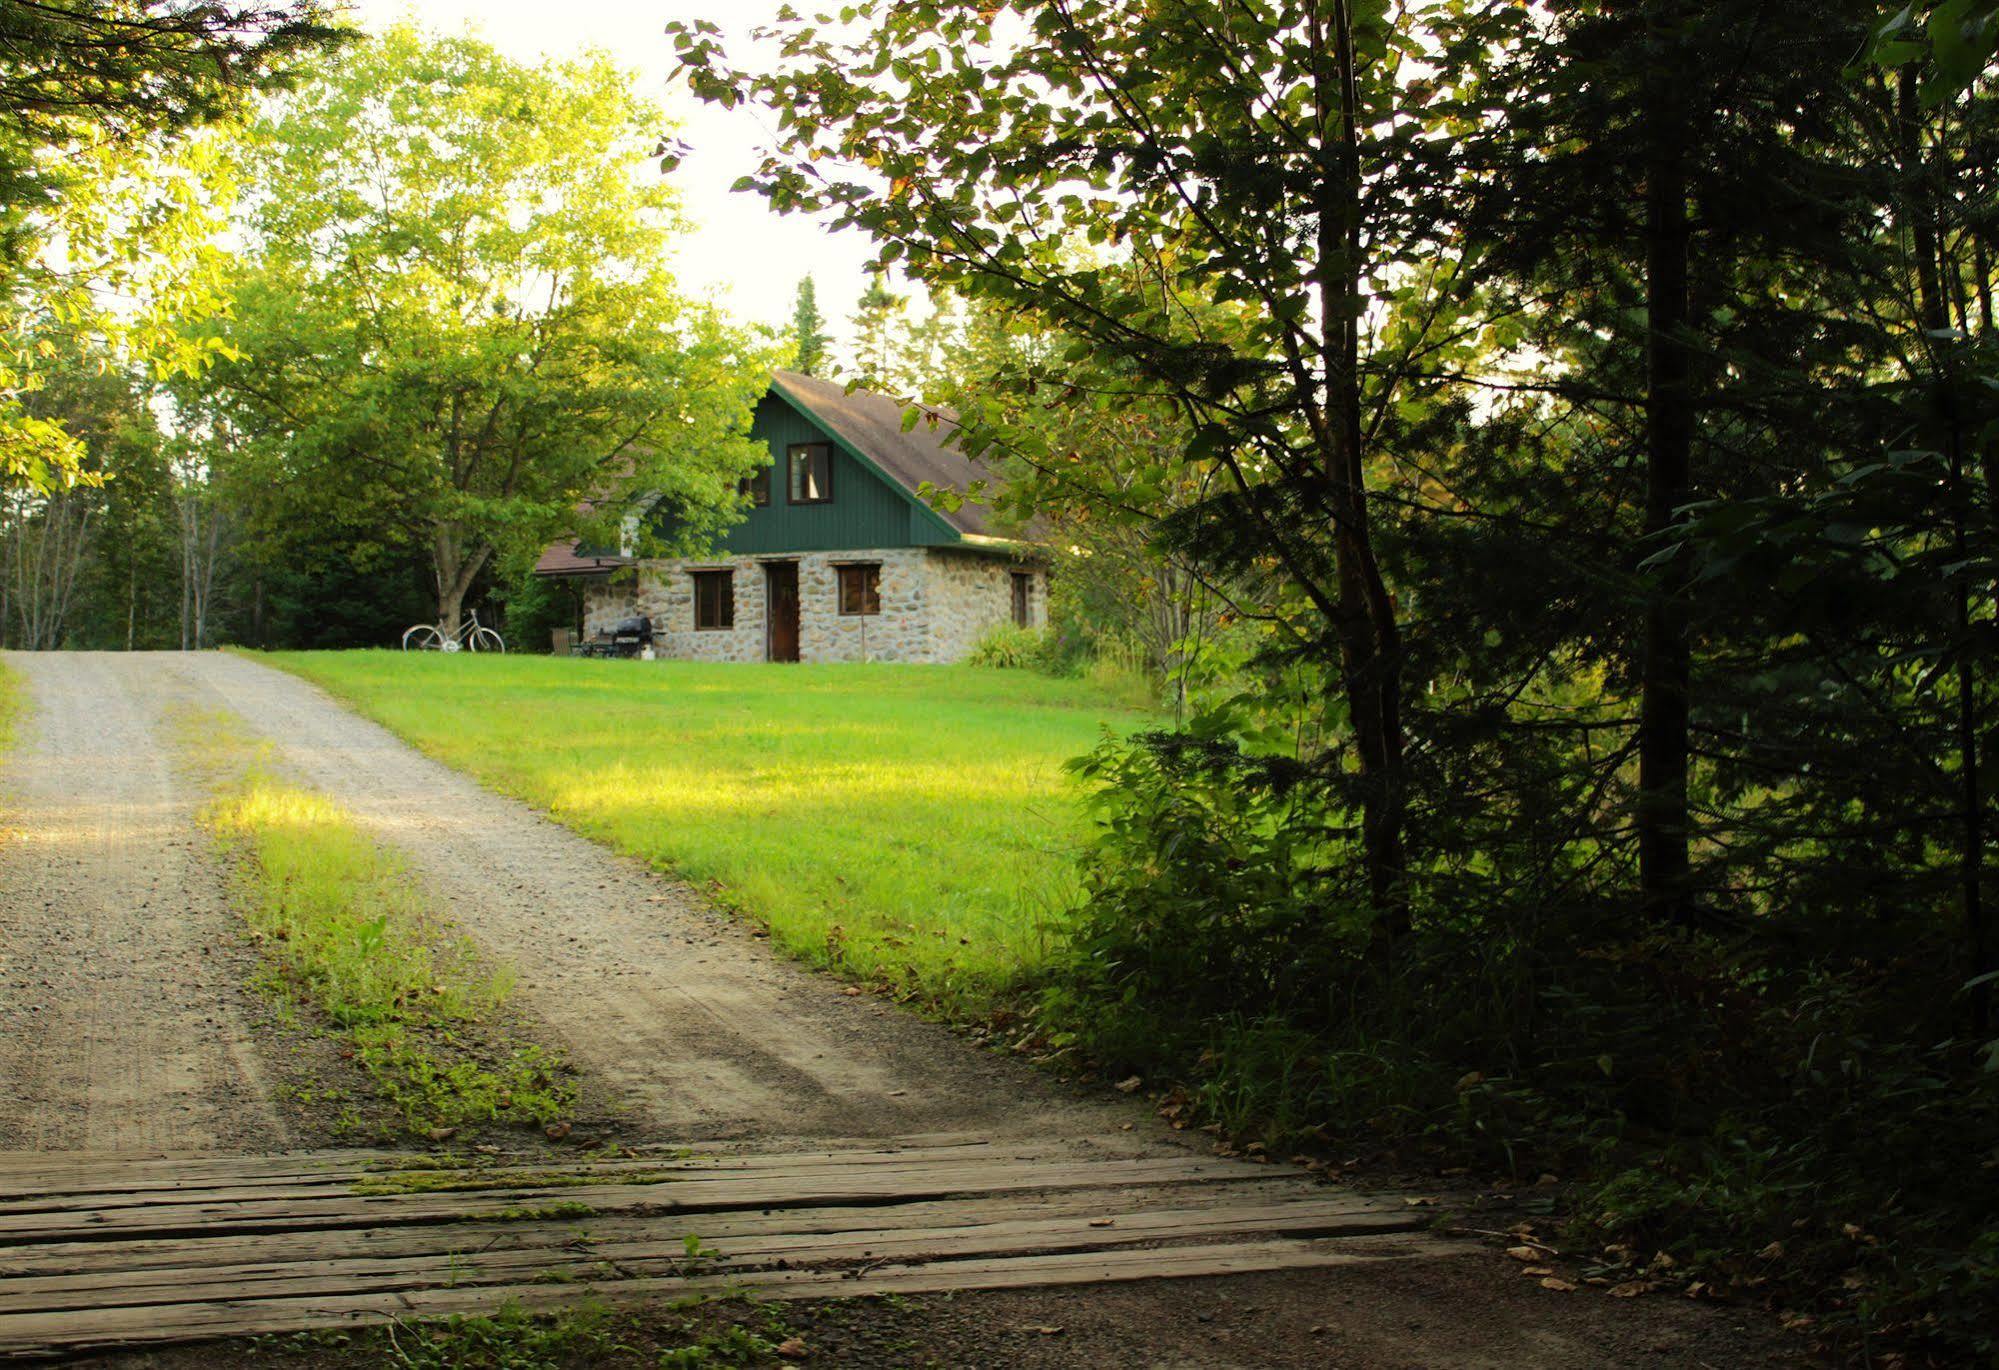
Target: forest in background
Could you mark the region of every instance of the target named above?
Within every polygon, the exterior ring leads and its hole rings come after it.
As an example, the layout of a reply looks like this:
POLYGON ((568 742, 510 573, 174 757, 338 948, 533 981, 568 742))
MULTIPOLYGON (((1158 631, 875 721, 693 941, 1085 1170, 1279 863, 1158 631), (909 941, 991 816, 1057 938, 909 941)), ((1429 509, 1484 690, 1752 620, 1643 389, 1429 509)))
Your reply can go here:
MULTIPOLYGON (((548 647, 547 622, 569 617, 527 570, 556 537, 608 533, 636 493, 671 505, 684 538, 699 542, 741 513, 736 484, 758 457, 745 432, 783 344, 682 290, 667 266, 683 226, 677 193, 651 164, 668 118, 606 54, 524 64, 475 37, 428 34, 407 23, 367 37, 329 26, 330 7, 300 2, 184 15, 173 5, 51 7, 11 37, 51 68, 32 99, 76 83, 78 54, 185 62, 224 92, 168 130, 120 130, 83 118, 23 139, 9 330, 20 367, 1 378, 20 432, 47 445, 0 497, 0 644, 24 649, 385 646, 418 621, 455 628, 468 607, 511 623, 516 646, 548 647), (303 36, 260 89, 255 65, 215 67, 214 45, 252 42, 258 20, 303 36), (76 270, 79 243, 101 244, 104 261, 76 270)), ((281 51, 269 39, 238 57, 281 51)))

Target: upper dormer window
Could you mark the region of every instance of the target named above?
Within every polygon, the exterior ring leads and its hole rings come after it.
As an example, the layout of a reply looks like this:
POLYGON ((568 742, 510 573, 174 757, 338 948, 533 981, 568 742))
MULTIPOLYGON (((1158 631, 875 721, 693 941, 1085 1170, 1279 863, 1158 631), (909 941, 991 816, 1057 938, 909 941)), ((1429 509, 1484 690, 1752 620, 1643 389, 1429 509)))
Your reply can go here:
POLYGON ((826 444, 794 444, 788 448, 789 482, 789 503, 796 504, 830 503, 833 499, 831 484, 831 447, 826 444))

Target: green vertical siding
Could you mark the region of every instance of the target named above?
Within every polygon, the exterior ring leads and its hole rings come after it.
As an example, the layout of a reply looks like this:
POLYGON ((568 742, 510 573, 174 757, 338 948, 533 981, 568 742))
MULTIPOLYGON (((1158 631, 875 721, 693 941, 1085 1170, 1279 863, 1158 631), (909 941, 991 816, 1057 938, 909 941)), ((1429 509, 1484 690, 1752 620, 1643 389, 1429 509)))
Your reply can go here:
POLYGON ((956 540, 910 498, 865 467, 775 391, 760 402, 750 434, 766 443, 772 454, 771 504, 753 510, 719 542, 718 552, 742 555, 935 545, 956 540), (832 503, 795 506, 789 504, 784 457, 790 444, 826 443, 832 446, 832 503))

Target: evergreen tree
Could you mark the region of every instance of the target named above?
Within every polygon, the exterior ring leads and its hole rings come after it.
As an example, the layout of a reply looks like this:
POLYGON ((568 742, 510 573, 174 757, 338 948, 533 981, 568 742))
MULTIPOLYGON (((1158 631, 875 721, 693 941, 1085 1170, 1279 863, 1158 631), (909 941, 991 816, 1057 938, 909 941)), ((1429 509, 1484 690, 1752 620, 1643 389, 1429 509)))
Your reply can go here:
POLYGON ((798 282, 792 325, 792 335, 796 350, 794 369, 806 375, 816 376, 825 363, 830 340, 823 330, 823 320, 817 304, 815 282, 808 274, 798 282))
POLYGON ((903 380, 901 364, 908 297, 889 291, 885 272, 876 272, 857 302, 851 321, 848 369, 852 376, 877 388, 894 389, 903 380))

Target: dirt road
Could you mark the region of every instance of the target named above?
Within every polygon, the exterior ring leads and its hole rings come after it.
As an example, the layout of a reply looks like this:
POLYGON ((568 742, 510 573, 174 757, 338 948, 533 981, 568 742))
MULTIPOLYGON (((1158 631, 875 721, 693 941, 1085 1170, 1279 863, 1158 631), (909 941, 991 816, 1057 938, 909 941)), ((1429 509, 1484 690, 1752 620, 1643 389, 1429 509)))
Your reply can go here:
POLYGON ((259 1007, 244 989, 246 956, 208 843, 195 825, 196 797, 179 781, 161 737, 165 713, 195 688, 161 656, 126 659, 40 654, 9 657, 28 687, 20 736, 0 789, 8 834, 0 844, 0 1150, 271 1147, 287 1141, 271 1102, 251 1030, 259 1007))

